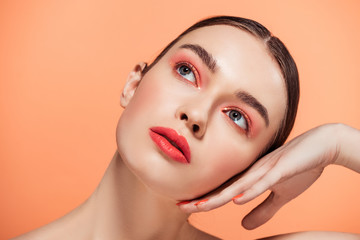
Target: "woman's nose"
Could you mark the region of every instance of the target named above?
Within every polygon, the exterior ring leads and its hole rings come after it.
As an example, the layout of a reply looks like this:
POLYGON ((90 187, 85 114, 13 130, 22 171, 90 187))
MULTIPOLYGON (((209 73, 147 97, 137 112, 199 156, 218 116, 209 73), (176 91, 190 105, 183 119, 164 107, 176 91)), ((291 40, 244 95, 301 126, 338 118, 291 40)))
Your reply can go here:
POLYGON ((204 135, 206 131, 207 123, 207 116, 206 111, 207 110, 189 106, 184 106, 180 108, 179 108, 176 114, 179 119, 184 122, 189 129, 194 135, 194 136, 198 138, 202 138, 204 135))

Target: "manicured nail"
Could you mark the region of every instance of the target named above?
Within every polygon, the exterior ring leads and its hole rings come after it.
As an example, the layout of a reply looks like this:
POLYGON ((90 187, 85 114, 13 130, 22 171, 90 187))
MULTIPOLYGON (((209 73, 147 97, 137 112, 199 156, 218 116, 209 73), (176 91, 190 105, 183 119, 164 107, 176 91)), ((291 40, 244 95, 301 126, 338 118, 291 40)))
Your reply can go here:
POLYGON ((233 200, 237 199, 243 196, 245 194, 243 193, 240 194, 232 198, 232 200, 233 200))
POLYGON ((182 201, 175 204, 178 206, 180 206, 181 205, 190 203, 192 201, 182 201))
POLYGON ((210 199, 205 199, 201 200, 195 203, 194 205, 196 206, 203 203, 208 201, 210 199))

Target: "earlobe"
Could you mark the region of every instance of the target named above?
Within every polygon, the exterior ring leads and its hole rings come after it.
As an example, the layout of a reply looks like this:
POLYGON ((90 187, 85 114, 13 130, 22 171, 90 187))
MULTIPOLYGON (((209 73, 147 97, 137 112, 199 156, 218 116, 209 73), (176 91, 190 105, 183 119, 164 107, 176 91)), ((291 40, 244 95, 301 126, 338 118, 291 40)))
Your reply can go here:
POLYGON ((133 96, 142 78, 142 73, 147 66, 148 65, 144 62, 139 62, 129 74, 121 96, 120 102, 121 106, 125 108, 128 104, 133 96))

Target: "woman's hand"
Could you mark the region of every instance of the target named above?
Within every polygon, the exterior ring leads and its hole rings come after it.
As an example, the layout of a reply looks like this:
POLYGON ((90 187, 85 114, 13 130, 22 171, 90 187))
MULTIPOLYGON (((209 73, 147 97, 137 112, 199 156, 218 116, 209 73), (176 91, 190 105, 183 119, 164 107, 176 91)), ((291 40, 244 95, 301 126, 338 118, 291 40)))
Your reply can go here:
POLYGON ((250 229, 256 228, 266 222, 285 204, 302 193, 315 182, 327 165, 335 163, 348 167, 356 171, 360 172, 360 151, 358 146, 360 142, 360 134, 358 130, 352 128, 342 124, 326 124, 310 130, 292 140, 259 160, 243 174, 233 179, 228 183, 200 200, 194 200, 189 203, 179 205, 182 210, 189 213, 192 212, 207 211, 223 205, 232 200, 236 204, 243 204, 255 198, 267 190, 271 190, 271 193, 266 200, 254 209, 244 218, 242 223, 245 228, 250 229))

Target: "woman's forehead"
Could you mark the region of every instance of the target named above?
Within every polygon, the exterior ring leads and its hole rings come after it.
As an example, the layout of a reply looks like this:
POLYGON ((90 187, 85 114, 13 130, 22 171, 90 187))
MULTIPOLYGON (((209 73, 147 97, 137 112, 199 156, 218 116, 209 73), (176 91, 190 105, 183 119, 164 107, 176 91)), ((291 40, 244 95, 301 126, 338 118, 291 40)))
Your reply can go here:
POLYGON ((213 25, 211 26, 207 26, 196 29, 184 35, 174 46, 175 47, 180 45, 184 42, 189 41, 196 42, 199 44, 204 45, 204 47, 212 48, 213 53, 215 54, 219 51, 222 52, 227 49, 234 50, 235 47, 242 46, 246 46, 246 48, 251 48, 248 50, 255 51, 263 51, 267 52, 267 48, 262 39, 260 39, 247 31, 233 26, 225 25, 213 25))
POLYGON ((216 67, 220 68, 220 71, 226 73, 231 73, 240 77, 264 79, 272 78, 278 82, 277 84, 283 85, 283 80, 280 68, 269 52, 267 47, 263 40, 260 39, 245 31, 235 27, 226 25, 217 25, 199 28, 185 35, 172 47, 168 53, 171 54, 182 49, 184 45, 195 45, 199 46, 203 49, 213 58, 216 63, 216 67))

